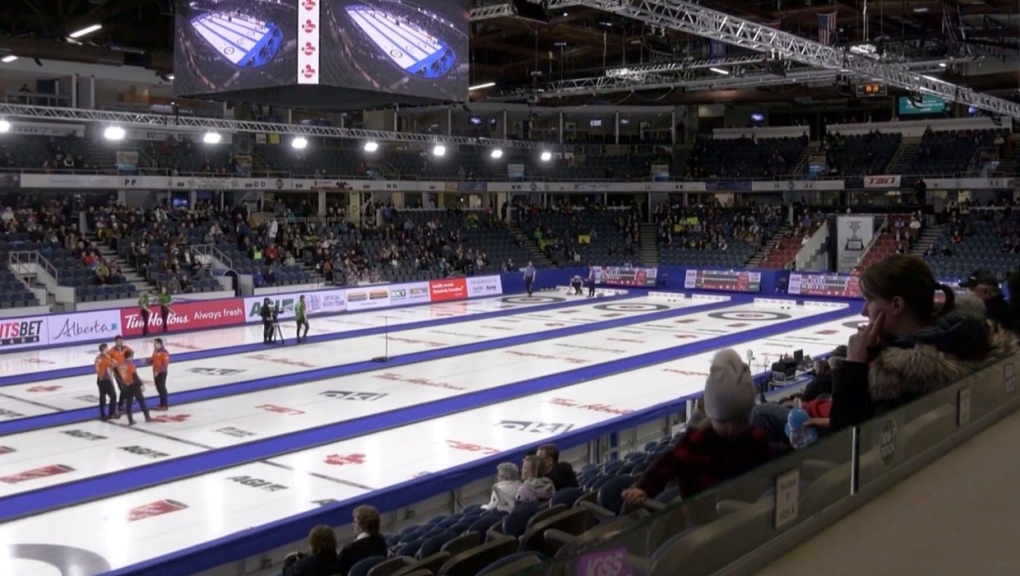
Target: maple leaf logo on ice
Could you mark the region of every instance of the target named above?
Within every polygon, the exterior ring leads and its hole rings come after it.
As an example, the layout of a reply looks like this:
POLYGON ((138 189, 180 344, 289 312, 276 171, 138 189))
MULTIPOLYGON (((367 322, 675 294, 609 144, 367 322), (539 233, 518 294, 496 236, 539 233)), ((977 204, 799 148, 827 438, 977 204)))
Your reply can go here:
POLYGON ((180 414, 178 415, 162 415, 154 418, 154 422, 167 423, 173 422, 178 423, 184 422, 189 419, 190 416, 186 414, 180 414))
POLYGON ((355 465, 362 465, 365 461, 365 455, 361 454, 344 455, 334 454, 329 456, 324 460, 327 464, 336 466, 355 465))
POLYGON ((302 49, 302 51, 306 56, 310 56, 315 53, 316 49, 311 42, 307 42, 302 49))
POLYGON ((315 24, 309 19, 307 19, 302 28, 306 33, 310 34, 314 32, 317 28, 315 24))
POLYGON ((302 7, 307 11, 310 11, 314 9, 317 5, 317 3, 313 0, 306 0, 302 3, 302 7))

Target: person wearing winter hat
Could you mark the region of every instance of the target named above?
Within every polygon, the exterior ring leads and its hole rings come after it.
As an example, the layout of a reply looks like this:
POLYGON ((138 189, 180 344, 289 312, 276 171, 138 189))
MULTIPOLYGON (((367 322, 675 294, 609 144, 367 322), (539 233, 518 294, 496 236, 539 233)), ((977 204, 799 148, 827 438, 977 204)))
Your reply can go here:
POLYGON ((490 503, 481 507, 486 510, 495 510, 505 512, 511 511, 515 503, 518 490, 522 484, 520 477, 520 472, 515 464, 509 462, 505 462, 497 465, 497 482, 493 485, 490 503))
POLYGON ((755 403, 755 392, 749 367, 732 348, 718 351, 711 364, 704 394, 706 420, 686 431, 677 444, 655 461, 633 487, 623 492, 623 497, 629 504, 636 505, 661 493, 670 482, 677 480, 681 497, 687 499, 726 481, 737 477, 767 462, 781 453, 781 449, 771 444, 766 434, 751 424, 750 419, 755 403))

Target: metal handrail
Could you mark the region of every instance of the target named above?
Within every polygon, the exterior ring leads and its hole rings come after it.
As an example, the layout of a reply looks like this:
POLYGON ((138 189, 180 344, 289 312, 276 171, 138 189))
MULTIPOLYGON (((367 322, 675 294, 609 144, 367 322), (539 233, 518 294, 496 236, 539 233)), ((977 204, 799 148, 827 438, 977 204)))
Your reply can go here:
POLYGON ((225 265, 229 269, 234 269, 233 260, 214 245, 210 244, 200 244, 189 247, 192 249, 198 254, 217 259, 225 265))
POLYGON ((59 286, 59 273, 56 267, 51 263, 37 251, 13 251, 9 253, 8 262, 10 267, 26 264, 36 264, 42 266, 54 279, 59 286))

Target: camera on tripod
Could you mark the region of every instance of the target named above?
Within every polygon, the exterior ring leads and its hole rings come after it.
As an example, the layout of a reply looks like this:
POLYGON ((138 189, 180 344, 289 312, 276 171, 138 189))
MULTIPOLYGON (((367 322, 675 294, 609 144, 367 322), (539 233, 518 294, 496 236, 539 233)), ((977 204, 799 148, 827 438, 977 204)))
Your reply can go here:
POLYGON ((279 302, 276 302, 274 307, 271 312, 271 318, 272 322, 277 323, 278 321, 279 315, 281 311, 280 304, 279 302))

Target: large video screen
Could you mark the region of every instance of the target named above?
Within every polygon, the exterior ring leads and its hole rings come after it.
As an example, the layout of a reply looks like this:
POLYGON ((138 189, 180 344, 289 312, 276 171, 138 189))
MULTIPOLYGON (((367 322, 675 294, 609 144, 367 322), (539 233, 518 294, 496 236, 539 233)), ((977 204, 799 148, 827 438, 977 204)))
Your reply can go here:
POLYGON ((297 73, 298 0, 177 0, 175 25, 174 90, 177 95, 191 95, 263 88, 295 84, 297 73))
POLYGON ((427 98, 456 101, 466 101, 469 78, 469 14, 467 0, 322 0, 321 23, 321 84, 427 98))

